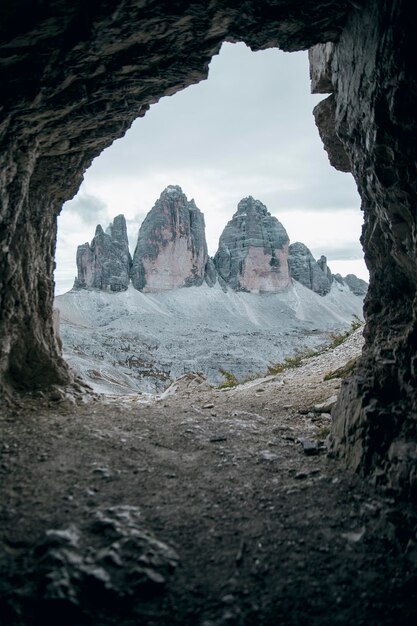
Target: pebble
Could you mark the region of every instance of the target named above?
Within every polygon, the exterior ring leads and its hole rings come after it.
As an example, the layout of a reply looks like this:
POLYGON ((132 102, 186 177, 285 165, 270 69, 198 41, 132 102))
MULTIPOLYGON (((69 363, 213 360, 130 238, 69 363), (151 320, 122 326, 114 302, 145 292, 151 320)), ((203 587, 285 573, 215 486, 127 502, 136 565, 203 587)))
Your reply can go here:
POLYGON ((341 536, 349 541, 349 542, 356 543, 361 540, 364 535, 366 530, 364 526, 362 527, 356 531, 346 532, 348 533, 342 533, 341 536))
POLYGON ((201 409, 210 409, 214 408, 214 404, 212 403, 207 403, 201 407, 203 408, 201 409))
POLYGON ((271 462, 277 459, 278 459, 278 455, 269 451, 270 450, 265 450, 260 452, 259 457, 259 462, 271 462))
POLYGON ((299 441, 301 444, 303 448, 305 455, 310 456, 317 455, 319 452, 319 446, 317 442, 318 441, 307 440, 309 439, 300 438, 299 441))
POLYGON ((308 477, 308 472, 302 471, 298 472, 297 472, 294 477, 295 479, 300 480, 304 479, 308 477))
POLYGON ((64 398, 64 394, 56 389, 49 394, 49 399, 52 401, 59 401, 63 399, 64 398))
POLYGON ((227 594, 221 598, 222 603, 227 604, 229 605, 234 603, 235 599, 235 597, 231 594, 227 594))

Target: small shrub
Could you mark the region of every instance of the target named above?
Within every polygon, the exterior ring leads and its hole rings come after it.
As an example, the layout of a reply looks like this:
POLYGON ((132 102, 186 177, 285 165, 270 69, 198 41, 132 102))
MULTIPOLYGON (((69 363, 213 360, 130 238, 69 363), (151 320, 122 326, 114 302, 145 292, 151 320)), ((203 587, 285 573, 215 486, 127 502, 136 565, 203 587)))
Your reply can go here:
POLYGON ((225 381, 218 387, 221 389, 225 388, 229 388, 237 386, 239 383, 234 374, 225 370, 221 368, 220 367, 219 371, 225 379, 225 381))
POLYGON ((292 369, 301 366, 303 359, 314 355, 315 353, 312 351, 306 351, 308 352, 299 353, 291 357, 286 357, 282 363, 274 364, 268 367, 268 375, 275 375, 279 374, 288 369, 292 369))
POLYGON ((331 338, 330 348, 335 348, 345 342, 351 334, 353 334, 356 330, 362 326, 362 323, 355 314, 353 321, 352 319, 351 325, 349 329, 343 333, 335 333, 331 334, 330 338, 331 338))
POLYGON ((325 375, 323 380, 326 381, 338 378, 344 378, 348 376, 353 370, 357 361, 357 357, 353 357, 348 361, 341 367, 331 372, 329 372, 325 375))
POLYGON ((318 431, 318 435, 319 439, 326 439, 329 434, 330 434, 331 430, 330 426, 324 426, 318 431))

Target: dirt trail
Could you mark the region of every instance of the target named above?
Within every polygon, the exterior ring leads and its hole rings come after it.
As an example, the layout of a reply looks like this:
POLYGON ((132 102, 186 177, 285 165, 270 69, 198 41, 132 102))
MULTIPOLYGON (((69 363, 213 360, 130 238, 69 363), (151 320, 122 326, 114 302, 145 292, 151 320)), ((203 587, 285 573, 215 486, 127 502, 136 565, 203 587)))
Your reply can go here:
POLYGON ((75 405, 69 400, 29 399, 2 416, 0 452, 0 531, 2 536, 0 622, 1 626, 60 624, 71 626, 132 625, 249 626, 302 626, 415 624, 417 619, 415 583, 416 547, 405 530, 410 524, 409 511, 342 470, 336 461, 326 457, 324 441, 330 427, 330 415, 307 410, 338 392, 340 379, 322 381, 325 373, 340 366, 360 350, 361 338, 357 334, 346 344, 281 375, 228 390, 211 390, 200 377, 187 376, 160 400, 145 403, 138 397, 102 398, 75 405))

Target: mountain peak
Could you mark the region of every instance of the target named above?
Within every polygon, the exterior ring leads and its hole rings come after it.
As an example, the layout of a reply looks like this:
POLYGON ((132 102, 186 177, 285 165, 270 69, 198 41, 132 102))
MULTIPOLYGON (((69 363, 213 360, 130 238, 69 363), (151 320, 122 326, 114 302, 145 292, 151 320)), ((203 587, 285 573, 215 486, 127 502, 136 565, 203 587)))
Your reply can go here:
POLYGON ((219 275, 232 289, 256 292, 278 292, 290 286, 291 282, 287 264, 289 239, 285 229, 281 223, 269 213, 266 206, 261 202, 250 196, 240 201, 236 212, 225 228, 219 240, 219 248, 214 258, 214 262, 219 275))
POLYGON ((162 192, 160 197, 161 197, 169 195, 184 195, 183 191, 181 187, 177 185, 168 185, 162 192))
POLYGON ((251 212, 267 216, 270 215, 266 206, 259 200, 255 199, 251 196, 242 199, 238 204, 236 215, 248 214, 246 213, 251 212))
POLYGON ((316 261, 308 247, 304 244, 300 242, 295 242, 289 246, 289 253, 288 260, 291 276, 306 287, 323 296, 329 293, 333 279, 332 275, 327 266, 327 260, 325 256, 321 256, 320 260, 316 261))
POLYGON ((78 274, 74 284, 74 288, 95 288, 103 290, 120 291, 127 289, 130 278, 131 262, 126 225, 126 221, 123 215, 118 215, 108 227, 105 232, 100 224, 97 225, 94 238, 91 242, 78 246, 76 259, 78 274))
POLYGON ((208 260, 204 218, 202 212, 198 209, 193 200, 189 201, 180 186, 170 185, 163 192, 143 222, 139 230, 138 241, 133 258, 132 275, 133 286, 137 289, 150 292, 163 291, 193 285, 201 285, 204 279, 206 264, 208 260))

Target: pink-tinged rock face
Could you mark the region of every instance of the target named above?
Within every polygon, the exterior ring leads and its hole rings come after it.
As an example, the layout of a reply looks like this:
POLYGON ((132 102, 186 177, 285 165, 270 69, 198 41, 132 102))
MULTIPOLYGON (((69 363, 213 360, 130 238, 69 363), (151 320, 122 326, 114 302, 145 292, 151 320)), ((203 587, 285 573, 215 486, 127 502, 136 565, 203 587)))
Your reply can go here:
POLYGON ((146 292, 163 291, 183 287, 201 285, 204 279, 205 269, 208 257, 203 214, 196 206, 193 200, 189 201, 179 186, 169 186, 164 190, 152 209, 148 214, 140 227, 138 241, 133 259, 132 274, 132 283, 136 289, 146 292))
POLYGON ((268 292, 273 293, 278 292, 288 287, 291 283, 288 266, 288 243, 281 248, 275 249, 275 257, 278 263, 271 266, 272 254, 265 254, 264 249, 256 246, 250 246, 246 257, 243 264, 243 270, 239 280, 241 288, 255 293, 268 292))
POLYGON ((204 276, 204 255, 202 250, 195 258, 192 251, 189 247, 187 239, 185 237, 169 241, 166 245, 161 248, 156 259, 151 259, 147 257, 142 258, 146 283, 143 292, 155 292, 169 290, 186 286, 188 277, 198 277, 202 279, 204 276))

